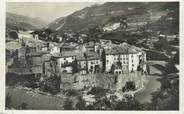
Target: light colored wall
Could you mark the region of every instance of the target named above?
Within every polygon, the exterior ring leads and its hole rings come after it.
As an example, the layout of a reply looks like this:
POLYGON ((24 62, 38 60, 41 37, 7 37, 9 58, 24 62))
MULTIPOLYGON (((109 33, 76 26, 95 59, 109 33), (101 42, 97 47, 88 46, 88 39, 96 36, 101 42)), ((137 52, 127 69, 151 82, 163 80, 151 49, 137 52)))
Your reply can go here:
POLYGON ((61 70, 62 73, 65 69, 67 73, 72 73, 72 67, 62 67, 61 70))
MULTIPOLYGON (((110 72, 112 64, 114 64, 118 62, 119 61, 118 58, 119 60, 119 55, 106 55, 106 72, 110 72), (107 61, 108 59, 108 63, 107 61)), ((127 54, 123 54, 121 55, 120 56, 120 61, 122 64, 124 70, 125 70, 125 66, 129 65, 128 64, 128 55, 127 54)))
POLYGON ((33 38, 32 34, 28 33, 20 33, 18 34, 19 38, 33 38))
MULTIPOLYGON (((131 72, 133 68, 133 71, 136 71, 138 66, 139 66, 139 57, 142 53, 143 52, 139 52, 135 54, 124 54, 120 55, 120 61, 122 64, 122 68, 123 72, 126 72, 127 68, 129 72, 131 72)), ((119 55, 106 55, 106 72, 110 72, 112 64, 114 64, 118 62, 119 55)), ((144 55, 144 60, 146 60, 146 58, 144 55)))
POLYGON ((80 64, 80 65, 83 70, 86 66, 86 61, 79 61, 78 64, 80 64))
POLYGON ((92 60, 88 61, 88 71, 92 65, 93 67, 93 70, 95 66, 98 65, 101 67, 101 61, 99 60, 92 60), (92 64, 92 63, 93 63, 94 64, 92 64))
MULTIPOLYGON (((93 70, 97 64, 98 66, 99 64, 100 69, 102 66, 101 61, 99 60, 89 60, 88 63, 88 71, 90 70, 91 66, 93 66, 93 70), (92 63, 93 61, 93 65, 92 63)), ((80 61, 77 63, 81 65, 81 68, 85 68, 86 66, 86 61, 84 60, 85 61, 80 61)), ((93 72, 94 72, 95 71, 93 71, 93 72)))
POLYGON ((106 72, 110 72, 112 64, 115 62, 114 59, 114 58, 118 56, 116 55, 106 55, 106 72))
POLYGON ((72 56, 74 57, 65 57, 65 60, 64 57, 59 58, 59 61, 60 65, 63 64, 68 61, 68 63, 70 63, 74 61, 76 57, 72 56))
POLYGON ((129 63, 130 65, 129 65, 130 67, 129 71, 132 71, 133 68, 133 71, 136 71, 138 66, 139 66, 140 59, 138 58, 141 56, 142 52, 137 52, 139 53, 133 54, 133 58, 132 57, 129 63), (134 66, 133 66, 130 64, 134 64, 134 66), (132 61, 133 60, 133 63, 131 63, 132 61))
POLYGON ((51 54, 58 53, 60 52, 60 48, 55 46, 56 47, 51 48, 50 54, 51 52, 51 54))

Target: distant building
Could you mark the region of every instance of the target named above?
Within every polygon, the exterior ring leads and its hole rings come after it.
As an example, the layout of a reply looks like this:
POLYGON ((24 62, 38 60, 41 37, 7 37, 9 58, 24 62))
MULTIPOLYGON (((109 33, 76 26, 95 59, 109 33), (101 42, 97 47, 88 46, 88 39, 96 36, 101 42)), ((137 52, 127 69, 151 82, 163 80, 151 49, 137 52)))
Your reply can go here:
POLYGON ((165 16, 169 13, 166 11, 158 11, 154 12, 150 11, 149 10, 150 16, 151 21, 155 21, 159 19, 163 16, 165 16))
POLYGON ((84 45, 86 49, 86 51, 94 51, 95 47, 95 42, 93 41, 89 41, 91 42, 84 43, 84 45))
POLYGON ((167 41, 170 41, 168 42, 173 41, 176 39, 179 39, 179 36, 177 35, 167 35, 166 37, 167 41))
POLYGON ((14 73, 18 75, 33 75, 37 76, 43 74, 45 70, 45 66, 44 68, 43 65, 44 61, 43 56, 45 53, 31 52, 30 53, 26 53, 25 56, 25 58, 21 58, 24 56, 20 56, 18 59, 18 61, 14 61, 13 65, 14 64, 16 65, 14 65, 9 68, 8 67, 8 72, 10 73, 14 73))
POLYGON ((35 31, 31 33, 34 39, 39 40, 39 32, 37 31, 35 31))
POLYGON ((18 34, 19 38, 33 38, 33 35, 31 33, 34 31, 19 31, 18 34))
POLYGON ((50 54, 59 53, 60 52, 60 48, 59 47, 54 45, 54 46, 49 47, 50 51, 50 54))
POLYGON ((56 39, 60 42, 64 41, 63 40, 63 37, 60 35, 56 35, 56 39))
POLYGON ((74 50, 76 45, 72 45, 71 43, 64 43, 59 45, 60 49, 60 51, 61 53, 66 51, 70 51, 74 50))

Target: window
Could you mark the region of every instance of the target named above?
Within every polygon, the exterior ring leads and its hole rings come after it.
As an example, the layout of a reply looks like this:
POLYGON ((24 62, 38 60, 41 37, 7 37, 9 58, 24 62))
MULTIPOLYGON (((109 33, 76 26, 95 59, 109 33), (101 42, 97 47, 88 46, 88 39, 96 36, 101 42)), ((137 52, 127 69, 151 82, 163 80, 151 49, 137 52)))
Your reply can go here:
POLYGON ((91 61, 91 64, 93 64, 93 61, 91 61))
POLYGON ((90 69, 93 69, 93 66, 90 66, 90 69))
POLYGON ((133 64, 133 59, 132 62, 133 64))
POLYGON ((66 58, 62 58, 65 60, 66 60, 66 58))
POLYGON ((131 56, 133 59, 133 54, 131 56))
POLYGON ((131 65, 134 66, 134 64, 131 65))
POLYGON ((110 60, 106 60, 107 64, 109 61, 110 60))
POLYGON ((72 59, 75 59, 75 57, 72 57, 72 59))

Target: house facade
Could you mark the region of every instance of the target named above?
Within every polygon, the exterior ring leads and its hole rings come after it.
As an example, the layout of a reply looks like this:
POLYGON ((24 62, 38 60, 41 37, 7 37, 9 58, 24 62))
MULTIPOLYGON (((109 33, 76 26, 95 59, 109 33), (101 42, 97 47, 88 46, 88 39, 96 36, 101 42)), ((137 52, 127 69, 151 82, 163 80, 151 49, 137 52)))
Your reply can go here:
POLYGON ((106 62, 105 66, 106 72, 116 73, 117 74, 131 72, 138 70, 139 67, 143 68, 146 70, 145 66, 143 67, 141 65, 142 62, 146 61, 146 54, 142 51, 136 47, 124 44, 125 45, 114 45, 108 49, 105 49, 105 62, 106 62))
POLYGON ((101 71, 102 65, 99 54, 94 52, 86 52, 81 55, 78 55, 77 58, 78 65, 81 71, 82 70, 86 70, 86 72, 93 73, 99 73, 101 71))
POLYGON ((61 53, 57 53, 53 54, 53 58, 54 58, 57 64, 57 68, 61 71, 59 72, 63 72, 63 71, 67 73, 71 73, 72 69, 72 66, 71 65, 74 60, 75 60, 78 53, 74 50, 72 51, 66 51, 61 53))

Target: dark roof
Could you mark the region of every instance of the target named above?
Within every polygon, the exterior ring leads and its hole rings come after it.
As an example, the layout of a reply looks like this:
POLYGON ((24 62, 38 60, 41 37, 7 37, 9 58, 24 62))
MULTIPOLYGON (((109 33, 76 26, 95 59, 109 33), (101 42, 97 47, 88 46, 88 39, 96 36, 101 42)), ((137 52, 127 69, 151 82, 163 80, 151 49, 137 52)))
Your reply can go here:
POLYGON ((27 53, 26 56, 41 56, 45 54, 46 54, 50 53, 47 51, 43 51, 41 52, 37 52, 31 53, 27 53))

